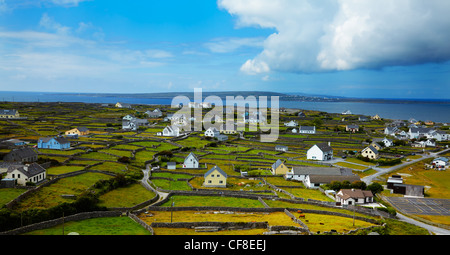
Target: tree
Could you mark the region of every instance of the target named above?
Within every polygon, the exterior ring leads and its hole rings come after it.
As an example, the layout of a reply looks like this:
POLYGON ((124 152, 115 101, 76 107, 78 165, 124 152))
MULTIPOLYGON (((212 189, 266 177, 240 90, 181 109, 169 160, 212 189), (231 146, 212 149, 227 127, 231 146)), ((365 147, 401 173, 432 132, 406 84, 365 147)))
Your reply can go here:
POLYGON ((370 183, 372 184, 368 185, 367 189, 371 191, 374 195, 378 193, 379 193, 384 190, 381 184, 377 183, 370 183))
POLYGON ((366 183, 362 181, 356 181, 352 183, 351 186, 352 188, 357 189, 365 190, 367 187, 366 183))

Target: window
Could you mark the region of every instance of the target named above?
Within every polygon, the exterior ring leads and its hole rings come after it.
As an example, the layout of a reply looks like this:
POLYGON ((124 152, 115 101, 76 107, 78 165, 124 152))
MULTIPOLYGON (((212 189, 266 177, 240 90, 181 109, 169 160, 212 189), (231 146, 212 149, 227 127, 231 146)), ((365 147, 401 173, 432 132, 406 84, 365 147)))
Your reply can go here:
POLYGON ((220 177, 219 173, 216 177, 220 177))
POLYGON ((218 182, 221 184, 224 182, 221 180, 218 182))
POLYGON ((210 180, 208 180, 208 183, 211 184, 213 182, 210 180))
POLYGON ((214 177, 213 173, 211 176, 212 177, 214 177))

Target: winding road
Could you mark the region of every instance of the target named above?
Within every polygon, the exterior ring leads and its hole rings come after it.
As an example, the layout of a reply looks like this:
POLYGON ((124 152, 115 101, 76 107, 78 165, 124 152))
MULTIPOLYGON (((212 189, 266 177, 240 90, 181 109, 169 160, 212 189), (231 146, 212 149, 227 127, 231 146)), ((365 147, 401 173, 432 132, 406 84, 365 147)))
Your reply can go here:
MULTIPOLYGON (((363 181, 368 185, 375 179, 380 176, 387 173, 400 169, 426 159, 431 158, 437 157, 441 154, 446 153, 444 152, 450 151, 450 147, 444 150, 436 153, 431 153, 427 155, 421 155, 421 157, 392 167, 386 168, 379 168, 375 167, 371 168, 378 172, 372 175, 367 176, 361 179, 363 181)), ((431 232, 437 235, 450 235, 450 230, 445 229, 430 225, 424 223, 410 218, 402 214, 397 213, 397 217, 402 221, 407 222, 426 229, 431 232)))

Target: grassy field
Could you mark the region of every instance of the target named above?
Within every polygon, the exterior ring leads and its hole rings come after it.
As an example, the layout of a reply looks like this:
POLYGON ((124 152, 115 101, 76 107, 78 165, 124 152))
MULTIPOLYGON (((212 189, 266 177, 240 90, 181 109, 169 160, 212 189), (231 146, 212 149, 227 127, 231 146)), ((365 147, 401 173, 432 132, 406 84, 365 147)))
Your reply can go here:
MULTIPOLYGON (((224 213, 209 211, 176 211, 171 214, 171 212, 157 211, 150 211, 151 216, 147 216, 150 214, 142 214, 138 216, 149 225, 153 222, 171 222, 171 217, 173 222, 198 222, 202 221, 217 222, 266 222, 270 225, 295 226, 299 227, 285 212, 274 212, 270 213, 260 212, 246 212, 224 213)), ((341 233, 358 228, 371 226, 375 225, 364 221, 355 220, 355 224, 353 227, 353 219, 344 217, 316 214, 305 214, 305 218, 301 219, 313 233, 328 231, 334 229, 341 233)), ((187 231, 179 230, 179 234, 189 234, 193 232, 187 231)), ((161 230, 162 232, 156 231, 155 234, 166 234, 161 230)), ((257 233, 267 231, 265 230, 255 230, 257 233)))
POLYGON ((65 178, 58 180, 57 182, 50 185, 42 188, 28 197, 21 201, 15 209, 20 212, 31 208, 42 209, 49 208, 64 202, 69 202, 73 200, 67 199, 62 197, 61 195, 79 195, 99 180, 113 178, 110 176, 99 173, 86 173, 79 175, 73 177, 65 178))
POLYGON ((171 200, 160 206, 170 207, 174 200, 176 207, 185 207, 196 206, 201 207, 210 206, 215 207, 213 206, 234 207, 255 207, 260 208, 264 207, 258 200, 241 198, 213 196, 208 197, 200 196, 173 196, 171 200))
POLYGON ((9 202, 17 197, 21 194, 25 192, 27 190, 22 189, 6 188, 4 189, 0 189, 0 208, 2 207, 9 202))
POLYGON ((150 235, 151 233, 130 218, 128 217, 107 217, 103 218, 98 218, 88 219, 80 221, 73 221, 64 223, 64 229, 62 224, 51 228, 40 230, 33 231, 25 234, 26 235, 62 235, 66 235, 72 232, 75 232, 81 235, 150 235))
POLYGON ((146 189, 139 183, 133 184, 127 187, 118 188, 100 196, 100 201, 99 205, 104 206, 109 208, 114 207, 132 207, 137 204, 147 201, 153 198, 156 194, 146 189))
POLYGON ((52 167, 48 169, 47 170, 47 174, 52 175, 58 175, 72 172, 79 171, 84 169, 84 167, 78 166, 58 166, 56 167, 52 167))

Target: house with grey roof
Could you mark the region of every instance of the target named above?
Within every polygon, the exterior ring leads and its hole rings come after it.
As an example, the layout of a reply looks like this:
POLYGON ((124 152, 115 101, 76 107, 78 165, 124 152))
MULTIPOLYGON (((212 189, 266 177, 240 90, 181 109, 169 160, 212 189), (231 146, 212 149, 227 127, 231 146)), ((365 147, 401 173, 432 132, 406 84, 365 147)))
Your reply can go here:
POLYGON ((208 187, 214 187, 225 188, 227 184, 227 173, 223 171, 220 167, 216 166, 214 166, 214 167, 204 174, 204 182, 203 186, 208 187))
POLYGON ((320 143, 313 145, 307 152, 307 159, 314 160, 318 160, 322 161, 329 160, 333 159, 333 150, 330 143, 320 143))
POLYGON ((38 160, 38 155, 34 149, 30 148, 17 148, 19 149, 14 149, 4 156, 3 160, 7 162, 13 162, 30 163, 34 162, 38 160))
POLYGON ((6 119, 19 118, 20 116, 19 112, 17 110, 13 109, 0 109, 0 119, 6 119))
POLYGON ((356 133, 354 132, 359 132, 359 125, 346 125, 346 131, 349 132, 356 133))
POLYGON ((284 163, 284 162, 279 159, 273 164, 272 163, 271 171, 273 175, 285 175, 289 169, 288 168, 284 163))
POLYGON ((429 128, 417 127, 418 128, 411 127, 408 132, 409 138, 410 139, 417 139, 421 137, 424 137, 429 133, 433 132, 434 130, 433 128, 429 128))
POLYGON ((70 147, 70 142, 66 139, 63 137, 58 137, 60 136, 56 137, 42 137, 38 139, 37 146, 40 149, 58 149, 56 150, 69 149, 70 147))
POLYGON ((361 151, 361 156, 371 159, 378 159, 379 155, 379 153, 377 149, 371 145, 365 148, 361 151))
POLYGON ((31 182, 36 184, 41 182, 45 180, 46 178, 46 170, 40 165, 36 163, 31 163, 33 164, 18 166, 13 166, 9 167, 7 172, 6 179, 7 179, 11 178, 16 180, 18 185, 22 185, 25 186, 27 182, 31 182))
POLYGON ((344 175, 307 175, 305 179, 304 183, 307 188, 319 188, 321 185, 328 184, 334 181, 342 182, 344 181, 348 181, 352 183, 356 181, 360 181, 360 180, 359 176, 355 175, 348 175, 350 176, 344 175))
POLYGON ((183 164, 183 168, 199 168, 199 160, 196 155, 192 152, 190 152, 190 153, 185 159, 183 164))
POLYGON ((146 119, 133 118, 129 120, 127 119, 122 119, 122 129, 125 130, 130 130, 135 131, 140 127, 145 127, 149 125, 149 123, 147 119, 146 119))
POLYGON ((158 108, 152 111, 149 110, 144 113, 147 114, 149 118, 157 118, 162 117, 162 113, 160 109, 158 108))
POLYGON ((339 202, 343 205, 349 205, 362 204, 373 203, 374 201, 374 196, 372 192, 373 191, 368 190, 354 189, 342 189, 337 192, 336 196, 336 202, 339 202))
POLYGON ((299 129, 298 133, 303 134, 316 134, 316 127, 314 126, 300 126, 299 129))
POLYGON ((285 179, 289 180, 304 181, 306 177, 306 176, 311 175, 334 175, 332 176, 341 175, 353 175, 352 170, 347 168, 325 167, 317 167, 301 166, 291 167, 290 171, 285 174, 285 179))

